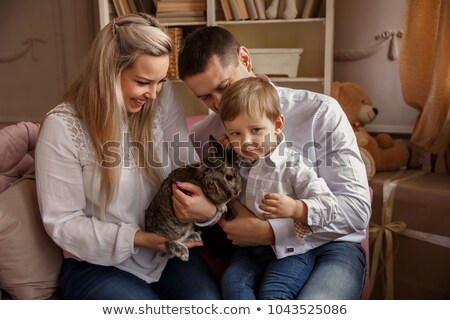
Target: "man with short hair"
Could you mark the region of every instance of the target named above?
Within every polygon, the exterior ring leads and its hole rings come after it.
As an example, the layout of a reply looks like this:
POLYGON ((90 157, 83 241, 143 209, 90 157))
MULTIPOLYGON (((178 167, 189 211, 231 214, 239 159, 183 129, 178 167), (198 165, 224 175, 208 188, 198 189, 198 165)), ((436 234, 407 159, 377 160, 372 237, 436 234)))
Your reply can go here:
MULTIPOLYGON (((311 161, 318 176, 324 179, 337 200, 338 206, 336 220, 325 226, 310 225, 312 234, 302 239, 296 237, 293 219, 259 219, 238 201, 232 201, 231 206, 237 217, 230 221, 221 218, 219 223, 233 244, 239 246, 272 246, 275 254, 278 259, 294 254, 302 253, 312 250, 314 258, 314 267, 305 285, 298 295, 297 299, 360 299, 363 287, 365 270, 365 253, 360 244, 366 235, 365 230, 371 215, 369 189, 365 168, 361 158, 353 130, 337 101, 328 96, 310 91, 276 87, 280 98, 281 109, 286 119, 284 131, 285 137, 290 146, 311 161)), ((224 90, 239 79, 256 76, 252 70, 252 61, 248 49, 240 45, 231 33, 220 27, 204 27, 194 31, 186 37, 179 56, 179 68, 180 76, 195 95, 199 98, 215 113, 209 115, 193 128, 193 138, 196 145, 205 146, 210 134, 218 138, 225 133, 225 129, 217 113, 219 104, 224 90)), ((178 186, 191 192, 190 197, 174 187, 174 205, 178 218, 183 221, 200 222, 204 225, 212 224, 220 218, 197 187, 184 183, 178 186)), ((200 156, 203 150, 199 149, 200 156)))

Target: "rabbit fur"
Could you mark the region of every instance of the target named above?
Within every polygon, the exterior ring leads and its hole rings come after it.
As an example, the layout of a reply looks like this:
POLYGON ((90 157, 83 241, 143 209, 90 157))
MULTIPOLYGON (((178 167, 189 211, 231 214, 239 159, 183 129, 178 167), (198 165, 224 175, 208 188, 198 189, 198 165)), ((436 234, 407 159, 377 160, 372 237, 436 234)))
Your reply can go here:
POLYGON ((182 223, 175 217, 172 200, 172 185, 178 181, 191 183, 200 186, 205 194, 221 213, 226 212, 226 203, 237 196, 241 191, 241 179, 238 169, 234 163, 233 153, 225 150, 223 146, 211 136, 209 141, 208 158, 202 162, 197 164, 189 165, 175 169, 169 175, 163 182, 154 198, 146 210, 145 217, 145 230, 149 232, 153 232, 174 240, 168 241, 168 248, 170 252, 184 261, 189 260, 189 250, 182 242, 202 241, 200 234, 194 230, 194 224, 190 223, 182 223))

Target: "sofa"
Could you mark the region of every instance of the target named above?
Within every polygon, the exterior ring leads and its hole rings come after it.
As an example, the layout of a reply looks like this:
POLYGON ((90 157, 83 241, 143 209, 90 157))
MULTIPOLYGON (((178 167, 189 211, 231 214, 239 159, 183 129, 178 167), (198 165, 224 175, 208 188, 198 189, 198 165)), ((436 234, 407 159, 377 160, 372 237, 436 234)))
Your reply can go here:
MULTIPOLYGON (((34 152, 39 128, 38 124, 27 122, 20 123, 0 129, 0 267, 0 299, 60 299, 59 288, 60 271, 63 260, 62 251, 50 238, 47 234, 41 220, 36 192, 34 169, 34 152)), ((218 225, 204 229, 202 235, 205 245, 202 249, 203 256, 219 280, 228 263, 232 246, 218 225)), ((192 116, 186 118, 186 123, 189 130, 198 121, 205 116, 192 116)), ((368 297, 367 276, 363 299, 368 297)), ((368 237, 363 244, 368 257, 368 237)))
MULTIPOLYGON (((61 266, 63 261, 62 251, 50 238, 47 234, 41 220, 36 192, 34 169, 34 153, 40 124, 29 122, 20 122, 0 129, 0 270, 0 299, 58 299, 62 297, 58 292, 61 266)), ((204 255, 213 268, 218 278, 226 266, 227 257, 222 256, 217 258, 205 251, 204 255)), ((205 116, 192 116, 186 118, 186 123, 189 130, 198 121, 205 116)))
POLYGON ((0 278, 1 298, 24 299, 48 299, 56 294, 59 284, 59 274, 63 258, 61 251, 48 236, 43 227, 39 212, 34 175, 34 151, 38 133, 39 125, 31 122, 22 122, 15 125, 9 126, 0 130, 0 257, 0 278))

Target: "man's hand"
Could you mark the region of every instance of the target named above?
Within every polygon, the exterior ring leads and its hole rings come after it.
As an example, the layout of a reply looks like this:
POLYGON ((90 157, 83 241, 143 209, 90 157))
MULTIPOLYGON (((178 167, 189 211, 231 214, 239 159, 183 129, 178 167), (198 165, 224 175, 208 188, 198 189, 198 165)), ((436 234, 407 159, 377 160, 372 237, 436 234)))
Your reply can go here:
POLYGON ((226 234, 228 239, 231 240, 234 245, 243 246, 272 245, 275 243, 274 234, 269 222, 260 219, 254 215, 254 214, 238 201, 236 200, 230 204, 233 209, 237 214, 233 220, 227 221, 223 216, 219 223, 226 234))
POLYGON ((178 220, 183 223, 187 223, 202 222, 210 220, 215 214, 217 210, 214 204, 213 204, 208 200, 199 186, 189 183, 178 182, 172 186, 173 194, 172 198, 175 214, 178 220), (185 194, 181 189, 188 191, 190 195, 185 194))

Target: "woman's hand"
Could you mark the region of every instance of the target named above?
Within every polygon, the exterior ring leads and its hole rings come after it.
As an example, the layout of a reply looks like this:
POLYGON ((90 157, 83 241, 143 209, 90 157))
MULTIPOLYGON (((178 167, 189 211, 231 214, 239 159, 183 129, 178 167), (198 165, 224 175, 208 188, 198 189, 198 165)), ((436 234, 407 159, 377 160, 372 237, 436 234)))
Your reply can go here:
MULTIPOLYGON (((134 247, 142 247, 151 249, 159 251, 165 253, 170 253, 167 246, 167 242, 171 240, 167 238, 155 233, 147 232, 140 230, 136 232, 134 240, 134 247)), ((184 244, 189 248, 198 247, 204 244, 201 242, 188 242, 184 244)))
POLYGON ((208 198, 204 194, 202 190, 199 186, 189 183, 178 182, 172 186, 173 194, 172 198, 175 214, 178 220, 183 223, 204 222, 210 220, 215 214, 217 210, 214 204, 210 202, 208 198), (190 195, 185 194, 181 189, 188 191, 190 195))
POLYGON ((252 212, 238 201, 236 200, 229 203, 236 214, 236 217, 232 220, 226 220, 223 216, 219 223, 226 234, 228 239, 231 240, 234 245, 243 246, 272 245, 275 243, 274 233, 268 221, 262 220, 255 216, 253 212, 252 212))
POLYGON ((134 240, 134 247, 140 247, 153 249, 161 252, 168 253, 167 243, 170 239, 167 238, 155 233, 147 232, 140 230, 136 232, 134 240))

